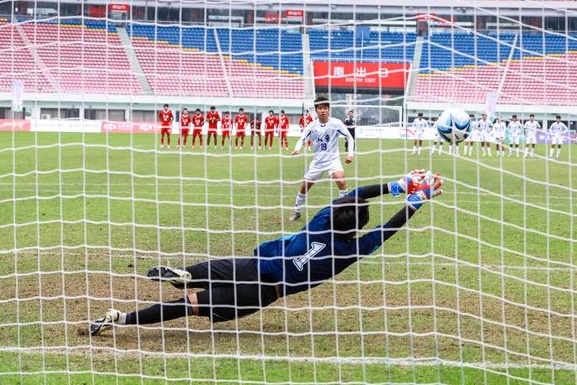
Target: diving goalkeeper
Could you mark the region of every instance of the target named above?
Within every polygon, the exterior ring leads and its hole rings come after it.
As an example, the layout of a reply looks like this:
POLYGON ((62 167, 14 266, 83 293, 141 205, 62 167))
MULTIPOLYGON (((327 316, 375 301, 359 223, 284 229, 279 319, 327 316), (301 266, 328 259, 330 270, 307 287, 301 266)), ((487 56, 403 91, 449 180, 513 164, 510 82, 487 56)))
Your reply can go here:
POLYGON ((281 297, 305 291, 317 286, 336 275, 363 257, 372 253, 399 230, 427 200, 442 193, 440 189, 442 182, 438 174, 433 175, 423 170, 414 170, 399 180, 385 184, 360 187, 337 199, 330 205, 320 210, 300 232, 260 244, 254 251, 254 257, 212 260, 188 267, 184 270, 168 267, 152 267, 147 274, 148 278, 157 281, 165 281, 180 289, 185 288, 200 289, 172 302, 160 303, 135 312, 125 313, 111 308, 105 316, 90 323, 90 334, 94 336, 115 325, 133 325, 152 324, 194 315, 208 318, 213 322, 228 321, 254 313, 272 303, 281 297), (387 223, 378 226, 357 239, 356 232, 369 222, 369 209, 367 199, 385 194, 407 194, 407 205, 397 212, 387 223))

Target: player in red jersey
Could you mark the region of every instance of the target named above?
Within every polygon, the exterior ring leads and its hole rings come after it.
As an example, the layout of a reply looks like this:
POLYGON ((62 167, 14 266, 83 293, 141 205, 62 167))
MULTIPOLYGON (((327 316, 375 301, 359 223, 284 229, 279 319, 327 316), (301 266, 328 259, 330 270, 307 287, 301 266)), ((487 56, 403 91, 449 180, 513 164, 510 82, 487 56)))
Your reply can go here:
POLYGON ((223 117, 221 121, 222 139, 221 140, 221 149, 223 149, 224 148, 225 138, 228 138, 229 145, 230 147, 230 134, 232 126, 232 120, 230 117, 228 112, 225 112, 223 117))
POLYGON ((248 121, 248 116, 244 114, 244 109, 240 107, 238 115, 235 118, 234 122, 236 126, 235 149, 242 149, 244 145, 245 135, 246 135, 245 131, 248 121), (242 140, 239 147, 239 137, 242 140))
POLYGON ((191 117, 188 112, 187 108, 183 108, 180 119, 180 133, 178 141, 178 146, 176 147, 180 148, 182 143, 182 147, 186 147, 187 139, 189 135, 191 121, 191 117))
POLYGON ((161 126, 161 140, 160 138, 161 148, 165 147, 164 146, 164 138, 166 135, 167 141, 167 147, 170 148, 172 123, 174 119, 173 113, 169 108, 169 104, 164 104, 163 109, 159 112, 158 116, 161 126))
POLYGON ((288 150, 289 145, 287 136, 289 128, 290 122, 289 118, 285 114, 284 110, 281 110, 280 114, 279 125, 280 130, 279 134, 280 140, 280 146, 282 150, 283 146, 285 150, 288 150))
POLYGON ((273 146, 274 136, 276 129, 278 128, 279 122, 278 118, 274 115, 274 111, 271 109, 268 116, 264 119, 265 131, 265 135, 264 146, 267 147, 267 142, 269 150, 271 150, 273 146))
MULTIPOLYGON (((306 109, 304 113, 300 118, 299 122, 299 126, 302 134, 302 132, 306 126, 312 122, 313 120, 312 116, 310 114, 308 109, 306 109)), ((309 150, 310 151, 312 143, 309 139, 307 142, 307 146, 309 150)))
POLYGON ((255 113, 255 119, 251 121, 250 125, 251 129, 251 149, 254 149, 254 136, 257 135, 258 137, 258 149, 261 149, 262 139, 261 132, 261 128, 262 122, 258 118, 258 113, 255 113))
POLYGON ((206 120, 208 121, 207 146, 208 148, 210 145, 211 135, 214 139, 214 148, 217 149, 217 133, 218 123, 221 119, 219 114, 216 110, 215 106, 212 106, 206 116, 206 120))
POLYGON ((197 136, 199 139, 200 147, 202 150, 203 146, 202 129, 205 120, 203 115, 200 109, 198 108, 197 107, 195 114, 192 118, 193 127, 192 142, 192 147, 194 150, 195 146, 196 138, 197 136))

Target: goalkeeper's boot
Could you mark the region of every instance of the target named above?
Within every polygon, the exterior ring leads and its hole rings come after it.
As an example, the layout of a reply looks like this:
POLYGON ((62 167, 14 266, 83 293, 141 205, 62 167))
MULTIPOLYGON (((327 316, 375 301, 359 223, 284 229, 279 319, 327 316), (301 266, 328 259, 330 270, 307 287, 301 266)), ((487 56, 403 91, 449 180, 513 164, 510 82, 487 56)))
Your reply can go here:
POLYGON ((174 268, 166 266, 160 267, 154 267, 149 269, 147 273, 147 277, 154 281, 159 281, 166 282, 171 284, 175 287, 179 289, 184 288, 186 284, 192 280, 192 276, 188 271, 174 268))
POLYGON ((120 315, 120 311, 113 309, 109 309, 105 316, 96 320, 90 324, 90 335, 93 336, 99 335, 103 331, 111 328, 115 322, 119 320, 120 315))

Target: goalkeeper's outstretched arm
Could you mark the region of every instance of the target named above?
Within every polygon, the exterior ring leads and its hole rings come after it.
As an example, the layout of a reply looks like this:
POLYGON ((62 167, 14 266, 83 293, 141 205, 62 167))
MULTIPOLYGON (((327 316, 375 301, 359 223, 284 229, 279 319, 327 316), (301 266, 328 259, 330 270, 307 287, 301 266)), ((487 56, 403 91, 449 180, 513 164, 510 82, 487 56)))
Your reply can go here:
POLYGON ((358 253, 361 255, 368 255, 372 253, 397 232, 401 228, 402 228, 421 206, 425 202, 442 193, 441 186, 443 181, 438 174, 424 173, 420 170, 409 173, 398 182, 392 182, 387 184, 362 187, 356 190, 362 189, 358 194, 364 198, 368 198, 388 193, 394 194, 393 190, 398 188, 407 193, 407 205, 401 209, 388 221, 384 224, 376 227, 360 238, 358 244, 358 253))
POLYGON ((422 185, 426 178, 430 178, 434 177, 438 179, 438 175, 433 176, 430 172, 428 172, 423 169, 416 169, 405 175, 397 181, 390 182, 383 184, 379 184, 363 186, 349 192, 347 195, 352 197, 357 196, 364 199, 368 199, 389 193, 395 196, 404 193, 411 195, 422 185))

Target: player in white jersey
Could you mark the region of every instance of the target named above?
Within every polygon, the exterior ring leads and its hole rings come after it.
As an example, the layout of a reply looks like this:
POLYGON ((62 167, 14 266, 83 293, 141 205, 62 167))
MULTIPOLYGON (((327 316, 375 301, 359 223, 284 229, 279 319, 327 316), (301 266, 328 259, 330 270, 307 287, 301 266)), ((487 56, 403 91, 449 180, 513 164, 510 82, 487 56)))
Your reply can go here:
POLYGON ((297 194, 295 202, 295 208, 289 220, 294 221, 301 217, 302 206, 306 199, 307 194, 312 185, 322 177, 325 172, 335 181, 339 190, 340 197, 346 195, 347 191, 345 180, 345 173, 341 163, 339 151, 339 134, 346 138, 348 145, 347 155, 345 159, 345 163, 351 163, 353 159, 354 147, 354 139, 341 120, 329 116, 330 106, 329 100, 326 96, 322 95, 315 99, 315 110, 318 118, 306 126, 294 148, 292 155, 298 155, 305 141, 312 141, 312 149, 314 153, 313 159, 304 177, 304 180, 297 194))
POLYGON ((477 122, 477 126, 480 133, 480 139, 482 152, 482 156, 487 156, 485 155, 491 156, 491 150, 490 145, 493 141, 493 123, 488 119, 487 115, 488 114, 484 112, 481 119, 477 122))
POLYGON ((428 129, 429 125, 428 126, 428 121, 423 118, 423 113, 419 111, 417 118, 413 121, 412 125, 414 133, 414 138, 415 136, 412 154, 414 155, 416 154, 420 155, 422 148, 422 139, 424 132, 428 129))
MULTIPOLYGON (((437 144, 438 142, 439 146, 438 152, 439 156, 442 152, 444 140, 439 133, 436 126, 436 120, 434 124, 433 122, 432 128, 434 131, 434 138, 431 148, 431 150, 430 155, 434 154, 437 144)), ((437 119, 438 121, 438 116, 437 119)))
POLYGON ((479 140, 479 134, 478 125, 474 114, 469 114, 469 116, 471 124, 471 132, 469 136, 465 139, 464 144, 464 154, 465 156, 470 155, 472 155, 472 150, 475 142, 479 140))
POLYGON ((494 124, 493 123, 493 128, 496 156, 503 156, 505 152, 504 140, 506 127, 505 122, 503 122, 502 117, 498 116, 494 124))
POLYGON ((517 147, 516 148, 516 156, 519 157, 519 147, 520 137, 522 130, 521 123, 517 119, 517 115, 512 115, 512 118, 507 127, 508 134, 509 138, 509 149, 508 156, 510 157, 512 153, 513 146, 517 147))
POLYGON ((557 151, 555 156, 558 160, 561 150, 561 146, 568 132, 568 128, 565 124, 560 121, 561 119, 560 115, 556 115, 556 120, 549 128, 549 134, 551 137, 551 146, 549 155, 549 159, 553 157, 554 151, 555 146, 557 146, 557 151))
POLYGON ((535 119, 535 115, 530 113, 530 119, 526 121, 524 126, 525 134, 525 139, 526 145, 524 155, 525 159, 528 156, 533 157, 535 150, 535 146, 537 142, 537 133, 541 128, 539 123, 535 119), (531 150, 529 154, 529 147, 531 147, 531 150))

